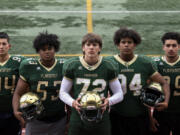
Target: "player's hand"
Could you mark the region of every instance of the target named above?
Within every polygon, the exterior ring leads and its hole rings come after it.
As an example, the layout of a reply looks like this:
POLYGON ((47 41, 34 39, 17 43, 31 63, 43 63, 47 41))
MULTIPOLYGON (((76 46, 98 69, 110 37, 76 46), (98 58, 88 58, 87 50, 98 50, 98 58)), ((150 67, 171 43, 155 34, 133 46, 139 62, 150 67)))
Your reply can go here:
POLYGON ((157 120, 155 118, 151 117, 150 118, 150 129, 152 132, 156 132, 158 130, 157 126, 158 128, 159 124, 157 120))
POLYGON ((104 98, 104 96, 101 100, 103 101, 103 104, 101 104, 101 107, 103 114, 104 112, 107 108, 109 105, 109 99, 108 98, 104 98))
POLYGON ((161 111, 167 108, 168 107, 168 103, 166 102, 162 102, 157 104, 156 103, 155 108, 156 110, 161 111))
POLYGON ((146 105, 148 104, 143 103, 144 106, 151 110, 152 106, 146 105))
POLYGON ((81 106, 79 102, 80 100, 80 98, 77 98, 77 99, 73 101, 72 106, 74 108, 80 113, 81 106))
POLYGON ((25 128, 25 123, 26 125, 24 118, 22 116, 22 112, 16 111, 15 110, 14 114, 16 118, 20 121, 20 124, 22 128, 25 128))

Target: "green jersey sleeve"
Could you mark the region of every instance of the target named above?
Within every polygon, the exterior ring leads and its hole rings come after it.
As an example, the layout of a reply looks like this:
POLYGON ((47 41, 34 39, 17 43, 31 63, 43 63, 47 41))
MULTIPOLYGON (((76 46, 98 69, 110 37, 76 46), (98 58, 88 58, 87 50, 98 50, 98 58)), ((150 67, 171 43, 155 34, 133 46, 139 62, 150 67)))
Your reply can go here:
POLYGON ((63 70, 62 73, 63 71, 63 76, 64 76, 70 79, 74 79, 74 71, 76 64, 75 60, 76 61, 78 61, 77 58, 73 58, 66 60, 63 66, 63 70))

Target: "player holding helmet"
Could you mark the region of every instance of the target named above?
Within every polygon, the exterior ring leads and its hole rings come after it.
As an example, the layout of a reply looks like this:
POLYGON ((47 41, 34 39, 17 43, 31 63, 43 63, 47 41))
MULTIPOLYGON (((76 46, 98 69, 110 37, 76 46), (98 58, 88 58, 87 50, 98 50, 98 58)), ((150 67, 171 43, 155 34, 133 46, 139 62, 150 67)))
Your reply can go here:
MULTIPOLYGON (((99 55, 101 51, 102 47, 102 41, 99 35, 93 33, 89 33, 84 36, 82 42, 82 50, 84 55, 76 58, 69 59, 63 66, 64 77, 62 81, 60 92, 60 98, 67 104, 72 107, 72 111, 70 121, 70 125, 68 135, 110 135, 110 126, 109 115, 107 109, 107 107, 121 101, 123 99, 123 95, 120 84, 117 78, 117 74, 115 65, 110 61, 104 58, 99 55), (90 123, 92 122, 86 122, 82 121, 80 115, 81 107, 83 107, 83 104, 80 104, 81 96, 83 99, 83 94, 87 92, 87 91, 91 91, 96 92, 100 95, 102 99, 101 110, 104 111, 103 116, 101 121, 90 123), (114 93, 112 97, 108 97, 108 93, 109 87, 114 93), (69 94, 70 90, 72 93, 72 98, 69 94)), ((88 95, 92 98, 84 98, 88 101, 91 99, 94 101, 94 96, 88 95)), ((93 101, 90 108, 95 108, 93 101)))
POLYGON ((178 54, 178 53, 180 46, 180 34, 176 32, 168 32, 163 35, 161 39, 163 44, 163 49, 165 53, 165 55, 160 57, 154 58, 154 60, 157 64, 158 70, 165 79, 166 79, 170 86, 170 99, 169 103, 168 108, 163 111, 157 111, 155 108, 154 115, 155 119, 151 118, 151 127, 154 132, 155 132, 154 135, 169 135, 172 130, 172 135, 179 135, 180 133, 180 127, 179 129, 180 121, 180 110, 179 106, 180 102, 180 58, 178 54))
POLYGON ((113 106, 110 113, 112 126, 112 135, 116 135, 117 132, 121 135, 147 135, 149 131, 148 129, 149 119, 148 110, 141 102, 139 98, 142 88, 147 85, 147 80, 150 79, 155 82, 157 82, 161 84, 163 88, 165 95, 165 101, 158 104, 158 109, 162 110, 168 106, 169 94, 169 86, 160 74, 156 71, 155 64, 153 64, 151 59, 146 56, 133 54, 137 45, 141 43, 141 38, 139 34, 135 30, 124 28, 120 28, 115 32, 114 37, 114 42, 119 50, 119 54, 112 56, 111 58, 118 66, 119 73, 118 78, 121 83, 124 94, 124 101, 113 106))
POLYGON ((36 51, 39 55, 41 59, 31 58, 25 60, 21 63, 20 70, 20 76, 13 99, 13 103, 14 113, 17 118, 24 124, 24 120, 22 114, 19 110, 20 98, 24 93, 29 92, 26 90, 29 86, 29 91, 36 93, 41 99, 42 103, 44 107, 44 110, 40 116, 26 123, 26 135, 43 135, 47 134, 54 135, 64 134, 65 125, 66 121, 64 107, 64 103, 58 98, 58 94, 61 82, 62 76, 62 69, 63 63, 62 59, 55 59, 55 53, 59 50, 60 42, 56 34, 49 34, 48 32, 44 32, 39 34, 35 39, 33 45, 36 51))

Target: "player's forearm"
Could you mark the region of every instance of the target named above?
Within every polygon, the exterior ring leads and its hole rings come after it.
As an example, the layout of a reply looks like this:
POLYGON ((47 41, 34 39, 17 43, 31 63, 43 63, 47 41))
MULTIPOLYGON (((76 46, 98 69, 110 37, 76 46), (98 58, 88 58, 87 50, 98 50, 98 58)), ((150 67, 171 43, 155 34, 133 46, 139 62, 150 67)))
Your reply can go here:
POLYGON ((151 76, 151 80, 155 82, 160 83, 164 92, 165 97, 165 101, 168 105, 170 94, 170 90, 169 85, 165 79, 162 77, 164 76, 162 76, 158 73, 154 74, 156 75, 151 76))
POLYGON ((14 112, 17 111, 18 111, 19 107, 19 101, 21 96, 25 93, 29 91, 28 87, 29 89, 29 87, 28 83, 21 79, 19 79, 14 93, 12 103, 14 112))
POLYGON ((169 102, 170 92, 169 84, 165 81, 162 86, 164 91, 165 98, 165 102, 168 103, 169 102))
POLYGON ((19 108, 19 104, 20 96, 16 91, 13 96, 12 104, 14 112, 17 112, 19 108))
POLYGON ((113 94, 109 99, 109 105, 113 105, 123 100, 123 94, 122 90, 121 85, 118 79, 114 81, 109 83, 111 91, 113 92, 113 94))
POLYGON ((72 81, 69 80, 64 77, 62 81, 60 90, 59 95, 59 97, 63 102, 72 107, 72 104, 74 100, 69 93, 71 89, 73 84, 72 81))
POLYGON ((62 101, 66 104, 72 107, 72 104, 74 100, 68 93, 64 92, 63 93, 61 89, 60 92, 61 90, 60 94, 61 92, 60 96, 59 96, 62 101))

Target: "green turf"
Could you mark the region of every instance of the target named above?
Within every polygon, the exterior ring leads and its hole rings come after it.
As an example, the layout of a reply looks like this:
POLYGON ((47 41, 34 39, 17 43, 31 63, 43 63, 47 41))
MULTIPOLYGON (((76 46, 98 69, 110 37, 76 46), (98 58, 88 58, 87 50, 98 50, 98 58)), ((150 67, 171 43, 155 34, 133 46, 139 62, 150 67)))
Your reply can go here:
MULTIPOLYGON (((81 39, 83 35, 87 33, 86 20, 86 13, 4 13, 0 12, 0 25, 1 31, 5 31, 10 35, 12 47, 9 53, 18 54, 34 54, 35 52, 32 47, 32 43, 35 36, 40 32, 47 30, 51 33, 57 34, 60 38, 62 44, 61 49, 60 54, 77 54, 81 53, 81 39)), ((136 53, 149 54, 162 54, 162 47, 160 39, 162 35, 166 32, 171 31, 175 31, 180 32, 179 26, 180 18, 180 13, 112 13, 93 13, 93 31, 101 35, 103 39, 103 47, 102 54, 113 54, 118 52, 116 48, 113 43, 113 35, 116 30, 120 27, 124 27, 124 26, 135 29, 139 32, 142 37, 142 43, 136 48, 136 53)), ((175 11, 180 9, 180 1, 176 0, 92 0, 93 4, 92 11, 143 11, 175 11)), ((53 1, 45 0, 30 0, 26 1, 22 0, 1 0, 1 11, 10 10, 17 10, 56 11, 86 11, 86 0, 51 0, 53 1)))

